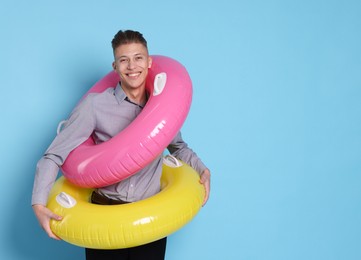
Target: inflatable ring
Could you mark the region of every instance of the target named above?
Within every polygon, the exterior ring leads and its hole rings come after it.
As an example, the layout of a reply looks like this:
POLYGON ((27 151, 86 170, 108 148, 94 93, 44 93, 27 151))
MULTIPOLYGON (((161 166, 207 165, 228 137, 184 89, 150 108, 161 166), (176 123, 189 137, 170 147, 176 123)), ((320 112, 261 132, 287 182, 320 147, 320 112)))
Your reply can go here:
POLYGON ((162 186, 161 191, 157 194, 144 200, 127 204, 107 206, 92 204, 89 201, 93 189, 81 188, 75 186, 62 177, 57 180, 50 194, 47 207, 56 214, 64 217, 62 221, 51 220, 51 228, 54 233, 68 243, 87 248, 106 249, 128 248, 148 243, 163 238, 174 232, 190 221, 197 213, 201 207, 205 192, 203 187, 199 182, 199 175, 189 166, 183 163, 178 167, 165 160, 163 166, 163 170, 161 182, 162 186))
MULTIPOLYGON (((81 187, 102 187, 116 183, 134 174, 138 171, 143 168, 155 158, 163 152, 179 131, 186 118, 190 108, 192 97, 192 85, 191 80, 185 68, 178 62, 170 58, 163 56, 151 56, 153 60, 152 65, 148 73, 146 87, 151 94, 147 103, 143 110, 129 126, 111 139, 103 143, 95 145, 91 137, 71 152, 62 167, 62 172, 67 179, 74 184, 81 187)), ((88 93, 101 92, 110 87, 115 87, 119 81, 119 77, 115 72, 111 72, 92 87, 88 93)))

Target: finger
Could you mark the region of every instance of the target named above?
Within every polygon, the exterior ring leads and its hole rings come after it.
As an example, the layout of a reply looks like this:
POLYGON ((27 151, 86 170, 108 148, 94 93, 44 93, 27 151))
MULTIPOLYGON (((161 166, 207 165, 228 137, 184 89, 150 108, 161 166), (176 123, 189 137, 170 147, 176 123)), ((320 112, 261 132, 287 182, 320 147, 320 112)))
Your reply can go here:
POLYGON ((205 194, 202 206, 204 206, 207 202, 209 198, 210 189, 210 185, 209 180, 205 180, 203 184, 203 185, 205 189, 205 194))
POLYGON ((57 240, 61 240, 61 238, 60 238, 54 234, 49 226, 48 226, 44 228, 45 231, 50 238, 57 240))
POLYGON ((43 224, 43 228, 49 237, 54 239, 57 240, 62 240, 58 236, 53 233, 50 227, 50 221, 52 220, 61 221, 62 219, 62 217, 56 214, 49 210, 48 211, 48 220, 43 224))
POLYGON ((52 214, 52 217, 42 224, 42 227, 49 237, 54 239, 57 240, 61 240, 61 238, 54 234, 50 227, 50 219, 54 219, 56 220, 60 219, 61 221, 61 217, 55 214, 52 214))
POLYGON ((210 181, 210 173, 208 169, 207 169, 203 171, 200 177, 200 183, 204 184, 204 183, 208 181, 209 183, 210 181))
POLYGON ((207 193, 206 194, 204 200, 202 204, 202 208, 207 202, 209 197, 207 193))
POLYGON ((57 221, 61 221, 62 219, 62 217, 58 215, 54 214, 56 213, 51 213, 50 218, 56 220, 57 221))
POLYGON ((202 173, 200 180, 200 183, 203 184, 203 185, 205 189, 205 195, 202 206, 204 206, 207 202, 209 198, 210 188, 210 173, 208 169, 202 173))
POLYGON ((204 206, 207 202, 209 198, 209 187, 207 184, 205 187, 205 195, 204 200, 202 206, 204 206))
POLYGON ((211 182, 210 181, 209 177, 205 175, 203 175, 201 179, 201 183, 204 184, 211 182))

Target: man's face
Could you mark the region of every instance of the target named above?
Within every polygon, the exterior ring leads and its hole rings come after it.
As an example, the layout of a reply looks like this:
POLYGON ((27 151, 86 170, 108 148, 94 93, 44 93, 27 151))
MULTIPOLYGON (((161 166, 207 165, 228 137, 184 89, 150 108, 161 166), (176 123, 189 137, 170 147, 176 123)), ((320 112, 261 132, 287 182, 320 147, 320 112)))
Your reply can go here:
POLYGON ((135 89, 140 87, 144 87, 149 68, 151 67, 151 57, 149 57, 147 49, 140 43, 131 43, 129 44, 121 45, 115 49, 114 54, 114 58, 113 67, 120 77, 120 80, 123 88, 130 89, 135 89))

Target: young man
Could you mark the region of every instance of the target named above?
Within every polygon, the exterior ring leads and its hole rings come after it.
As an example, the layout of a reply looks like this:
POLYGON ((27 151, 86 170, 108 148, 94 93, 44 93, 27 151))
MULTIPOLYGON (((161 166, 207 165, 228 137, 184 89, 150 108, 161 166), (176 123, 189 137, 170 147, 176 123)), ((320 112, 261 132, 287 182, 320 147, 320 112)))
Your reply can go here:
MULTIPOLYGON (((142 110, 147 101, 147 96, 145 84, 149 69, 152 64, 152 60, 148 53, 147 43, 140 32, 128 30, 119 32, 113 37, 112 44, 114 56, 113 68, 120 77, 120 81, 116 88, 110 88, 102 93, 89 95, 72 112, 63 129, 56 137, 42 158, 38 161, 33 190, 32 203, 35 214, 41 226, 50 238, 59 239, 51 230, 49 224, 51 219, 61 221, 62 217, 54 214, 46 206, 48 195, 54 183, 60 167, 64 162, 71 151, 86 140, 91 135, 97 143, 105 142, 128 126, 142 110)), ((98 189, 93 193, 92 202, 99 204, 117 204, 134 202, 154 195, 160 191, 160 180, 162 168, 162 156, 160 155, 144 168, 132 176, 118 183, 98 189)), ((86 260, 99 259, 103 260, 110 259, 164 259, 166 246, 166 238, 149 244, 128 249, 110 250, 102 250, 86 249, 86 260)), ((198 157, 183 140, 179 132, 167 148, 171 154, 192 166, 201 176, 200 182, 204 185, 206 192, 203 204, 208 200, 210 188, 210 172, 198 157)))

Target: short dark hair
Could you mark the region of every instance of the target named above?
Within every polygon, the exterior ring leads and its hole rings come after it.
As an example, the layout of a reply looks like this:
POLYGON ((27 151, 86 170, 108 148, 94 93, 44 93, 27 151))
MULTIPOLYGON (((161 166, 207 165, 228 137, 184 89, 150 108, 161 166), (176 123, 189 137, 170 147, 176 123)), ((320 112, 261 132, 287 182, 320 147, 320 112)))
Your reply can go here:
POLYGON ((137 31, 129 30, 124 30, 126 31, 119 30, 115 35, 112 41, 111 42, 113 50, 114 53, 115 49, 121 45, 125 44, 134 43, 140 43, 147 49, 148 49, 147 44, 147 42, 141 33, 137 31))

